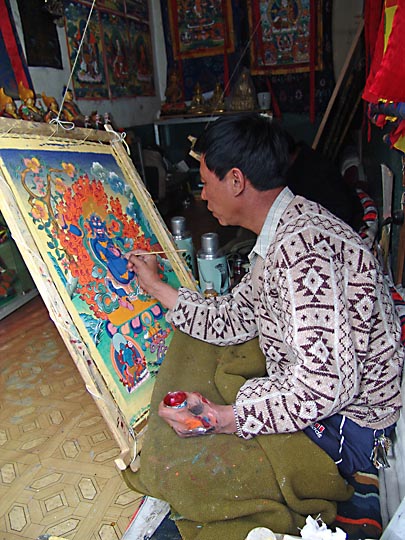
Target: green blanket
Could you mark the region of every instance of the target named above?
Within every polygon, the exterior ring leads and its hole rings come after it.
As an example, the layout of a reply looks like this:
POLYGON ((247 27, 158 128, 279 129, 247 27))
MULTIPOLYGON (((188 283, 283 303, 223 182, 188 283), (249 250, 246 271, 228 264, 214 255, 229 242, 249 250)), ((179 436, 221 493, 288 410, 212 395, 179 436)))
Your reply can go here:
POLYGON ((277 532, 296 534, 308 515, 319 516, 327 523, 332 523, 336 514, 336 501, 347 500, 353 491, 340 476, 333 461, 303 433, 260 436, 246 442, 235 435, 209 435, 182 440, 156 413, 157 406, 167 392, 177 390, 198 391, 216 403, 232 403, 240 387, 247 378, 261 376, 265 373, 264 359, 256 339, 239 346, 218 347, 201 342, 176 331, 158 376, 152 398, 150 418, 141 455, 141 469, 135 473, 128 469, 123 474, 128 486, 139 492, 169 502, 174 514, 180 516, 176 523, 184 540, 216 540, 220 538, 228 540, 243 540, 252 528, 262 526, 277 532))

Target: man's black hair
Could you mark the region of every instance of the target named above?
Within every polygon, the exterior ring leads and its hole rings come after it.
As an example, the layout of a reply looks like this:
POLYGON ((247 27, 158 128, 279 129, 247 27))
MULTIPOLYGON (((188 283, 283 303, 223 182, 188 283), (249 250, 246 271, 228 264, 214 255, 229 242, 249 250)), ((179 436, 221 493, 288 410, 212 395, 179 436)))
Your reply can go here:
POLYGON ((193 149, 204 157, 207 168, 221 180, 225 177, 229 170, 235 167, 241 170, 255 188, 259 191, 263 191, 286 185, 285 175, 289 162, 288 140, 285 132, 277 123, 266 117, 253 113, 220 117, 210 125, 197 140, 193 149))

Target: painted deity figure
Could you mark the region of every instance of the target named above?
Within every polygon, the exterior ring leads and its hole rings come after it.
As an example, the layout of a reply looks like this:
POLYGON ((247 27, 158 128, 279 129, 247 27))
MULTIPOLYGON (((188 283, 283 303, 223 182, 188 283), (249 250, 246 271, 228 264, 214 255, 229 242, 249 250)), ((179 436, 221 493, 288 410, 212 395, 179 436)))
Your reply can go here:
POLYGON ((150 64, 148 59, 147 46, 145 42, 140 38, 138 45, 135 52, 136 56, 136 61, 138 77, 141 80, 150 79, 151 73, 151 69, 150 64))
POLYGON ((109 290, 118 296, 120 305, 131 309, 131 305, 127 300, 127 291, 124 286, 128 286, 135 276, 135 272, 127 270, 127 259, 123 256, 122 245, 123 241, 120 237, 112 238, 108 235, 106 222, 101 219, 97 214, 93 213, 87 221, 91 229, 92 235, 90 239, 90 244, 94 254, 102 266, 106 267, 109 273, 106 282, 109 290))
POLYGON ((126 385, 130 388, 134 387, 143 377, 147 373, 146 368, 146 362, 145 357, 141 356, 131 341, 127 341, 126 345, 122 345, 118 354, 118 358, 120 365, 125 386, 126 385))
POLYGON ((85 31, 85 20, 80 20, 76 33, 74 37, 77 50, 81 42, 82 42, 80 57, 80 68, 78 71, 77 76, 79 81, 89 83, 100 82, 102 78, 99 63, 99 52, 97 40, 97 37, 90 27, 86 33, 85 31))
POLYGON ((3 117, 8 118, 21 119, 17 113, 17 108, 13 98, 9 96, 5 93, 4 88, 0 88, 0 116, 3 117))
POLYGON ((67 121, 72 122, 79 127, 85 127, 85 119, 76 103, 74 102, 73 97, 73 92, 69 89, 65 89, 64 92, 65 96, 64 97, 64 101, 62 111, 64 117, 67 121))
POLYGON ((116 49, 116 53, 113 62, 113 69, 114 77, 117 82, 122 83, 126 81, 129 75, 128 70, 127 64, 123 48, 119 39, 116 39, 115 42, 116 49))
POLYGON ((113 336, 114 354, 114 361, 118 371, 121 382, 127 389, 130 392, 143 379, 148 376, 148 372, 146 360, 143 354, 139 351, 132 341, 128 339, 120 333, 113 336))
POLYGON ((18 85, 19 96, 22 102, 18 110, 19 116, 24 120, 32 121, 37 122, 44 122, 44 112, 42 108, 36 106, 36 100, 35 95, 32 89, 25 87, 21 80, 18 85))

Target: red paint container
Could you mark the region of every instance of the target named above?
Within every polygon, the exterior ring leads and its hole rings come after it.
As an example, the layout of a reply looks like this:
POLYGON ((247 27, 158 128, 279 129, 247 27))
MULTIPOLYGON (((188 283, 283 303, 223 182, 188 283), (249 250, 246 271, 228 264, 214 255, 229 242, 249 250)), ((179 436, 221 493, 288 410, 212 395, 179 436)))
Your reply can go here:
POLYGON ((168 407, 177 408, 182 408, 187 406, 187 396, 185 392, 181 391, 174 391, 176 392, 171 392, 167 393, 163 400, 164 405, 168 407))

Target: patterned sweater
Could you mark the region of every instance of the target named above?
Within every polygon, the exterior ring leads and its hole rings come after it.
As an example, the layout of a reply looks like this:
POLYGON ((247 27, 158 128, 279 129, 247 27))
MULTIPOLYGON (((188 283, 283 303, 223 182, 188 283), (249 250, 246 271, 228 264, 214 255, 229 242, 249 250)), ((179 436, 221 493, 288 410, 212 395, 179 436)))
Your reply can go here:
POLYGON ((263 270, 254 280, 250 271, 229 295, 208 299, 193 291, 180 287, 177 304, 166 316, 176 327, 196 338, 219 345, 239 344, 259 335, 260 347, 266 358, 267 376, 248 380, 240 389, 234 407, 239 436, 247 439, 259 434, 269 434, 302 430, 317 421, 339 412, 360 425, 378 429, 392 425, 398 418, 401 405, 400 392, 403 351, 400 341, 400 324, 386 283, 376 259, 353 230, 317 204, 296 195, 290 202, 278 221, 263 264, 263 270))

